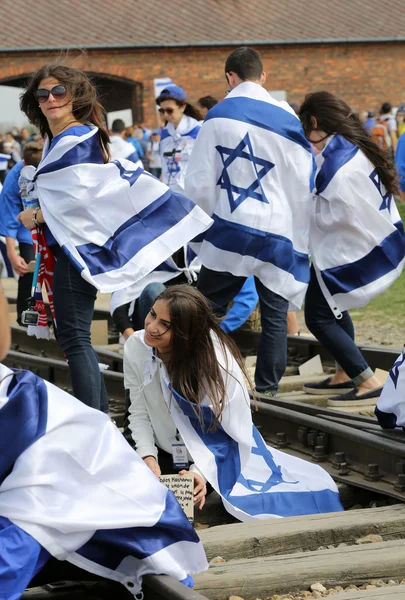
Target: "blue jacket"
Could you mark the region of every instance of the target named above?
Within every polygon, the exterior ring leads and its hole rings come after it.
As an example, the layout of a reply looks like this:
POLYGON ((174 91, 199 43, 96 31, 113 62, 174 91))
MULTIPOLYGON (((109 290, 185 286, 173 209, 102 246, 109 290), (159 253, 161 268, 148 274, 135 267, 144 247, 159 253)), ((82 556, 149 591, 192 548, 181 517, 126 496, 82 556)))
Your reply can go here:
POLYGON ((405 136, 403 133, 399 138, 395 156, 396 166, 400 178, 399 180, 400 190, 405 193, 405 136))
POLYGON ((22 224, 17 221, 17 216, 23 209, 21 197, 19 188, 18 181, 24 162, 20 161, 10 170, 5 179, 0 197, 0 235, 12 237, 22 243, 33 244, 30 231, 25 228, 22 224))
POLYGON ((225 316, 220 325, 222 330, 227 333, 235 330, 242 326, 249 317, 257 305, 258 299, 258 295, 255 286, 254 276, 250 276, 245 282, 242 288, 234 299, 234 303, 225 316))

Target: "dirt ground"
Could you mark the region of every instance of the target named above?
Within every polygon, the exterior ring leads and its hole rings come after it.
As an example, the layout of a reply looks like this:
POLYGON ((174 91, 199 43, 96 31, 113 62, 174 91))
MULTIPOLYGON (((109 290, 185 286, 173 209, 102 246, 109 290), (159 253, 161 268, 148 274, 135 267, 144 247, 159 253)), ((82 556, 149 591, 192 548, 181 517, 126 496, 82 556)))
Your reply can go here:
MULTIPOLYGON (((375 320, 370 322, 362 320, 356 320, 356 311, 352 311, 351 315, 355 326, 356 340, 358 344, 362 344, 374 346, 383 346, 387 348, 398 349, 398 354, 401 352, 405 342, 405 322, 399 324, 394 321, 383 323, 375 320)), ((300 329, 302 335, 310 335, 305 325, 303 311, 297 313, 300 329)))

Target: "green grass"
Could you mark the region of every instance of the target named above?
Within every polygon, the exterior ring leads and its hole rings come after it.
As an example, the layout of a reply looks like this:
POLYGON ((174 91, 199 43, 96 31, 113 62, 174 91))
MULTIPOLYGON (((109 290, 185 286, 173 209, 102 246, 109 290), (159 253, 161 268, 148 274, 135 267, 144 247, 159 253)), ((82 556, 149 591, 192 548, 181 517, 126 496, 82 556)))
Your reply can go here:
MULTIPOLYGON (((355 309, 351 311, 351 315, 354 321, 363 321, 371 319, 375 322, 380 322, 386 324, 394 321, 401 322, 405 316, 405 270, 396 281, 386 292, 377 297, 366 306, 360 309, 355 309)), ((397 204, 399 212, 404 223, 405 223, 405 205, 401 204, 397 204)))

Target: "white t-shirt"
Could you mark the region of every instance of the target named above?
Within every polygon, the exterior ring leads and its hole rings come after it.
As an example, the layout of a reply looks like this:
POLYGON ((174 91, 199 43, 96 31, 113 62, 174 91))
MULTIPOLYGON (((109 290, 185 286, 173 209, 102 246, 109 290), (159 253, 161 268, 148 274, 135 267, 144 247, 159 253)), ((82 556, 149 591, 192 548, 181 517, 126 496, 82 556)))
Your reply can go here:
POLYGON ((396 132, 397 130, 397 125, 395 117, 390 113, 391 114, 380 115, 378 120, 387 121, 388 130, 391 132, 392 131, 396 132))

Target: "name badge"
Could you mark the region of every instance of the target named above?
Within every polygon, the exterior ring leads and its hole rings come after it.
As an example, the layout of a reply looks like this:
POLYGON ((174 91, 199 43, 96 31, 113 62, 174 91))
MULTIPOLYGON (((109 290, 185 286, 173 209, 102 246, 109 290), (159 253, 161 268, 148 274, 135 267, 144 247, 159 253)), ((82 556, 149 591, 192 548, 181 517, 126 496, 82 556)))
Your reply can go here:
POLYGON ((172 443, 173 468, 177 470, 188 469, 189 464, 188 459, 187 450, 185 444, 180 442, 175 442, 177 443, 172 443))

